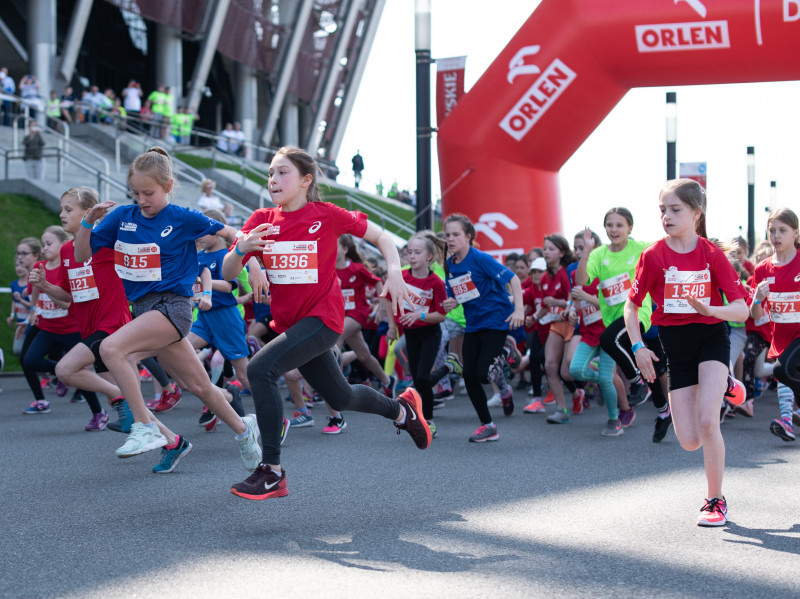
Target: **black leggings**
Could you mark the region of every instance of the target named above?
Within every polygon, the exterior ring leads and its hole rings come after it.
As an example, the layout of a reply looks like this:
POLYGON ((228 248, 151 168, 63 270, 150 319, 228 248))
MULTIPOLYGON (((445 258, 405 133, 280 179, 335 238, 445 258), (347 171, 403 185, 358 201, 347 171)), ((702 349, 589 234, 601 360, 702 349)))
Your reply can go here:
POLYGON ((529 370, 531 377, 531 383, 534 396, 541 398, 542 394, 542 373, 544 357, 544 345, 541 341, 538 331, 534 331, 526 334, 526 339, 529 350, 529 370))
MULTIPOLYGON (((28 332, 33 335, 32 340, 21 357, 24 375, 34 396, 38 400, 43 401, 44 397, 37 372, 45 372, 55 374, 56 361, 44 357, 50 355, 65 354, 81 341, 81 336, 78 332, 67 334, 58 334, 38 329, 34 332, 28 332)), ((103 411, 95 392, 80 390, 94 415, 103 411)))
POLYGON ((763 350, 769 347, 770 344, 765 340, 757 332, 748 332, 746 342, 743 354, 743 369, 742 380, 746 393, 746 400, 755 399, 755 369, 756 361, 763 350))
POLYGON ((465 333, 463 344, 463 376, 468 394, 475 410, 482 424, 487 424, 493 421, 487 405, 487 400, 483 385, 489 383, 495 376, 498 368, 502 370, 502 365, 505 358, 503 351, 504 345, 508 332, 499 330, 482 330, 478 331, 465 333))
POLYGON ((250 383, 262 440, 263 462, 275 465, 280 463, 280 443, 283 409, 283 400, 278 389, 277 382, 280 376, 296 367, 308 383, 337 411, 348 410, 377 414, 393 420, 400 414, 400 407, 397 401, 365 385, 350 385, 344 377, 332 349, 340 337, 338 333, 329 328, 317 316, 302 319, 259 350, 248 364, 247 372, 250 383))
POLYGON ((424 418, 429 421, 433 419, 433 405, 434 401, 431 378, 431 373, 441 341, 441 328, 437 325, 406 329, 405 334, 410 371, 414 385, 422 400, 424 418))
MULTIPOLYGON (((631 343, 625 327, 624 317, 620 317, 609 325, 600 336, 600 344, 603 350, 611 356, 620 368, 627 379, 632 380, 640 375, 633 356, 631 343)), ((646 346, 657 355, 659 361, 654 363, 656 371, 656 379, 647 385, 651 391, 654 406, 660 410, 666 406, 668 402, 660 378, 665 371, 666 365, 666 359, 659 337, 643 340, 646 346)), ((639 321, 640 331, 644 338, 644 325, 639 321)))
POLYGON ((800 398, 800 338, 795 338, 776 360, 773 372, 774 377, 793 391, 795 398, 800 398))
POLYGON ((150 357, 140 361, 143 366, 150 372, 153 378, 164 388, 169 386, 170 382, 165 370, 164 370, 155 357, 150 357))

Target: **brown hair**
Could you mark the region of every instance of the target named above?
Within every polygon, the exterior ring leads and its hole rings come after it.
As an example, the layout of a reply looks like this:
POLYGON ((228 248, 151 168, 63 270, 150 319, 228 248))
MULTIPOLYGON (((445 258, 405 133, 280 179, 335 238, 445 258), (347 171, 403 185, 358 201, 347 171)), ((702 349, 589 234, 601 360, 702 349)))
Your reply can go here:
MULTIPOLYGON (((594 242, 594 248, 598 248, 602 245, 602 241, 600 239, 599 235, 590 229, 591 236, 594 242)), ((585 232, 581 231, 574 236, 574 240, 580 239, 584 239, 584 233, 585 232)), ((610 213, 610 212, 606 214, 606 218, 610 213)), ((605 225, 605 218, 604 223, 605 225)))
MULTIPOLYGON (((767 227, 769 227, 770 222, 773 220, 778 220, 792 229, 796 232, 798 232, 798 218, 795 212, 788 208, 779 208, 770 214, 767 221, 767 227)), ((796 238, 794 244, 796 249, 800 249, 800 240, 796 238)))
POLYGON ((695 224, 695 231, 700 237, 707 238, 706 225, 706 195, 704 190, 698 182, 690 179, 677 179, 666 182, 668 183, 662 188, 661 195, 670 193, 674 194, 677 198, 691 209, 700 211, 700 216, 698 220, 695 224))
POLYGON ((17 247, 23 244, 28 246, 28 247, 36 257, 38 259, 41 257, 42 245, 40 240, 36 238, 32 237, 26 237, 18 242, 17 247))
POLYGON ((203 211, 204 215, 211 219, 219 222, 223 224, 223 225, 227 225, 227 219, 221 211, 214 209, 207 209, 203 211))
POLYGON ((364 261, 356 246, 354 239, 351 234, 344 234, 339 237, 338 243, 346 250, 346 257, 352 262, 363 263, 364 261))
POLYGON ((409 238, 408 243, 414 240, 421 240, 425 245, 427 250, 432 256, 432 261, 441 262, 446 251, 446 242, 438 236, 433 231, 425 230, 416 233, 409 238))
POLYGON ((42 232, 42 236, 49 233, 56 237, 62 244, 72 239, 72 235, 66 232, 61 226, 57 225, 53 225, 48 227, 42 232))
POLYGON ((632 213, 627 208, 621 207, 614 207, 609 209, 604 216, 603 223, 604 228, 607 222, 608 217, 613 214, 617 214, 623 217, 631 228, 634 224, 632 213))
POLYGON ((170 193, 174 192, 176 184, 174 180, 172 162, 167 151, 157 145, 150 148, 144 153, 137 156, 132 163, 128 172, 128 183, 130 186, 130 180, 133 175, 137 173, 143 173, 153 178, 159 186, 170 193))
POLYGON ((99 196, 96 190, 87 186, 80 186, 76 187, 72 187, 64 192, 61 197, 62 201, 66 197, 74 197, 78 205, 84 210, 89 210, 99 202, 99 196))
MULTIPOLYGON (((574 262, 574 256, 571 250, 569 243, 565 237, 559 234, 552 234, 544 237, 544 241, 549 241, 564 253, 560 261, 560 266, 565 267, 574 262)), ((548 270, 551 268, 548 264, 548 270)), ((550 274, 556 274, 554 272, 550 274)))
POLYGON ((302 179, 307 175, 312 175, 312 181, 306 192, 306 199, 310 202, 322 201, 318 183, 318 175, 322 172, 313 157, 306 151, 293 146, 284 146, 278 150, 275 156, 281 155, 286 157, 298 170, 302 179))
MULTIPOLYGON (((453 213, 443 222, 443 229, 451 222, 455 222, 459 224, 465 234, 469 239, 469 246, 472 247, 476 236, 476 231, 472 222, 467 216, 461 213, 453 213)), ((447 277, 449 277, 449 268, 447 260, 447 250, 445 250, 443 264, 444 269, 447 277)))

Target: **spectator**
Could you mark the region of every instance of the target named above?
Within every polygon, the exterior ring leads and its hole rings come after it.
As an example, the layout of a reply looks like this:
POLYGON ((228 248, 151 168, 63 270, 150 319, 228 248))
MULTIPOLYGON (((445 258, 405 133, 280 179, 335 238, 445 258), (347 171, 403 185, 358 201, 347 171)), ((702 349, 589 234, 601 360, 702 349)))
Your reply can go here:
POLYGON ((191 136, 194 120, 198 118, 194 113, 182 107, 178 107, 177 112, 172 115, 171 120, 171 133, 176 143, 183 144, 189 144, 191 141, 191 136))
POLYGON ((231 148, 231 152, 236 154, 237 156, 244 157, 246 154, 246 137, 244 131, 242 131, 241 124, 235 121, 232 138, 234 139, 237 146, 235 149, 231 148))
MULTIPOLYGON (((6 67, 2 67, 0 70, 0 84, 2 87, 2 91, 8 94, 15 94, 16 90, 16 85, 12 77, 8 75, 8 71, 6 67)), ((12 117, 17 111, 17 104, 12 100, 8 99, 3 101, 3 126, 10 126, 12 117)))
POLYGON ((127 111, 124 107, 120 99, 115 97, 113 106, 111 110, 111 116, 112 122, 115 121, 118 123, 119 131, 123 131, 127 130, 127 124, 126 126, 127 116, 127 111))
POLYGON ((126 112, 133 117, 139 117, 142 107, 142 98, 143 94, 140 86, 136 80, 132 79, 128 84, 128 86, 122 91, 123 105, 126 112))
POLYGON ((60 123, 62 119, 62 111, 61 102, 54 90, 52 90, 46 105, 47 126, 60 132, 61 132, 60 123))
POLYGON ((198 200, 197 204, 201 211, 212 209, 222 211, 224 208, 222 201, 218 197, 214 195, 216 184, 213 180, 205 179, 201 183, 201 190, 202 194, 198 200))
POLYGON ((29 133, 22 141, 24 148, 24 161, 28 179, 43 179, 45 171, 45 163, 43 155, 43 150, 45 143, 37 121, 31 119, 29 123, 29 133))
POLYGON ((66 86, 60 98, 61 107, 63 108, 62 118, 70 123, 78 119, 79 110, 75 102, 75 98, 72 86, 66 86))
POLYGON ((167 96, 164 85, 160 83, 155 91, 151 92, 148 98, 152 112, 152 123, 150 129, 150 135, 159 139, 163 137, 162 125, 164 120, 165 107, 167 100, 167 96))
POLYGON ((224 205, 223 214, 225 215, 228 225, 237 229, 239 229, 243 226, 244 222, 244 218, 242 216, 234 214, 233 207, 229 202, 224 205))
POLYGON ((223 152, 228 153, 232 153, 235 151, 232 149, 233 127, 232 123, 227 123, 224 130, 220 134, 219 138, 217 142, 217 149, 223 152))
POLYGON ((381 179, 376 186, 376 191, 377 195, 381 196, 383 195, 384 187, 384 186, 381 179))
POLYGON ((106 95, 100 92, 98 86, 94 85, 90 87, 90 92, 83 97, 85 120, 89 123, 95 123, 99 122, 99 114, 106 102, 106 95))
POLYGON ((38 109, 40 108, 39 99, 39 84, 35 75, 24 75, 19 84, 20 94, 22 98, 30 108, 30 112, 29 113, 32 118, 36 118, 38 109))
POLYGON ((362 175, 362 171, 364 170, 364 164, 362 156, 360 154, 360 150, 357 150, 356 154, 352 158, 352 167, 354 174, 355 188, 359 188, 360 183, 362 175))

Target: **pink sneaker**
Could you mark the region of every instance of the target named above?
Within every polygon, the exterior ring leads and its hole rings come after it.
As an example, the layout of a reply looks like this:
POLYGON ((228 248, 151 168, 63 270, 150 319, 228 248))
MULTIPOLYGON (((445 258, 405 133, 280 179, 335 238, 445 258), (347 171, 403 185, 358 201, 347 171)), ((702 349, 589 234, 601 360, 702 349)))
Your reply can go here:
POLYGON ((341 414, 337 417, 329 417, 327 426, 323 428, 321 432, 324 434, 339 434, 346 428, 347 424, 341 414))
POLYGON ((540 398, 534 397, 533 401, 526 406, 523 410, 524 413, 533 414, 546 413, 546 409, 540 398))

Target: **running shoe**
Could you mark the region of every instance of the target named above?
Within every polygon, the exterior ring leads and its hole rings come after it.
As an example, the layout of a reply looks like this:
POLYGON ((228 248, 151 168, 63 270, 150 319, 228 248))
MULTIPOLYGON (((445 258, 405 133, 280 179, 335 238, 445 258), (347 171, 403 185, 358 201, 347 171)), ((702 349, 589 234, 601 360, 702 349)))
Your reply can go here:
POLYGON ((431 435, 431 439, 436 438, 437 433, 437 429, 436 424, 432 421, 427 421, 428 427, 430 429, 431 435))
POLYGON ((324 434, 339 434, 348 426, 341 414, 337 417, 328 417, 328 422, 327 426, 323 428, 321 432, 324 434))
POLYGON ((624 429, 619 419, 613 420, 609 419, 606 426, 601 430, 601 435, 609 437, 618 436, 622 435, 624 433, 624 429))
POLYGON ((632 407, 628 410, 619 410, 619 419, 621 422, 623 427, 626 428, 630 427, 633 423, 636 417, 635 411, 632 407))
POLYGON ((297 428, 314 426, 314 421, 313 417, 309 414, 298 411, 294 411, 293 418, 289 421, 292 428, 297 428))
POLYGON ((482 425, 471 434, 469 438, 469 442, 480 443, 499 440, 499 434, 495 425, 482 425))
POLYGON ((728 402, 730 402, 734 407, 742 405, 746 398, 746 392, 742 383, 730 375, 729 374, 727 380, 728 386, 724 395, 728 402))
POLYGON ((216 417, 213 412, 206 407, 204 407, 201 415, 198 421, 198 425, 203 427, 214 418, 216 417))
POLYGON ((69 391, 69 387, 64 383, 60 380, 57 380, 56 392, 58 397, 64 397, 67 393, 69 391))
POLYGON ((406 390, 408 387, 413 386, 413 379, 410 377, 406 377, 399 380, 398 381, 395 388, 395 392, 399 394, 406 390))
POLYGON ((725 418, 731 414, 731 407, 727 400, 723 398, 722 403, 720 410, 720 423, 724 422, 725 418))
POLYGON ((513 394, 511 390, 509 389, 508 395, 504 397, 501 397, 501 401, 504 415, 509 416, 513 414, 514 409, 513 394))
POLYGON ((177 445, 173 448, 169 449, 165 446, 161 448, 161 457, 159 463, 152 468, 153 473, 170 473, 176 468, 181 459, 187 455, 192 449, 192 444, 185 440, 182 436, 177 435, 177 445))
POLYGON ((395 423, 398 435, 403 430, 407 431, 419 449, 425 449, 431 444, 431 432, 426 421, 422 416, 422 401, 417 391, 410 387, 397 398, 398 403, 405 409, 405 420, 403 424, 399 425, 395 423))
POLYGON ((321 394, 315 392, 312 397, 312 403, 315 405, 322 404, 324 403, 324 399, 321 395, 321 394))
POLYGON ((109 418, 108 414, 104 411, 99 412, 101 413, 94 414, 89 423, 85 427, 85 431, 101 431, 106 428, 109 418))
POLYGON ((280 445, 283 446, 288 435, 291 424, 289 420, 284 417, 282 419, 282 424, 280 440, 280 445))
POLYGON ((487 406, 490 407, 498 407, 502 405, 502 400, 499 393, 495 393, 492 397, 487 400, 487 406))
POLYGON ((506 337, 504 345, 504 350, 507 355, 507 362, 510 368, 517 369, 521 363, 522 357, 517 347, 515 339, 510 335, 506 337))
POLYGON ((152 380, 152 376, 150 372, 145 367, 141 368, 139 372, 139 376, 140 382, 149 382, 152 380))
POLYGON ((460 377, 463 373, 463 365, 457 355, 457 354, 451 352, 446 355, 445 362, 450 368, 452 373, 460 377))
POLYGON ((452 389, 450 390, 443 390, 439 392, 434 394, 434 401, 448 401, 454 399, 454 395, 452 389))
POLYGON ((584 410, 584 405, 585 393, 583 389, 577 389, 572 399, 573 401, 573 406, 572 411, 575 416, 579 414, 584 410))
POLYGON ((433 409, 436 410, 443 408, 446 404, 444 401, 440 400, 434 400, 433 405, 433 409))
POLYGON ((36 400, 29 405, 29 407, 23 410, 23 414, 41 414, 50 412, 50 406, 49 402, 42 400, 36 400))
POLYGON ((115 422, 109 422, 106 428, 115 432, 120 432, 126 434, 130 433, 131 427, 134 421, 132 413, 126 401, 123 397, 115 398, 111 403, 111 407, 117 412, 118 420, 115 422))
POLYGON ((670 413, 666 418, 657 417, 655 423, 654 431, 652 439, 654 443, 660 443, 666 436, 672 424, 672 417, 670 413))
POLYGON ((640 380, 631 383, 630 388, 630 392, 628 395, 628 402, 630 407, 632 408, 646 402, 650 393, 648 385, 640 379, 640 380))
POLYGON ((754 416, 754 399, 749 399, 744 401, 741 405, 735 406, 734 410, 738 414, 740 414, 750 418, 754 416))
POLYGON ((772 421, 770 425, 770 431, 783 440, 787 442, 795 441, 796 437, 793 428, 791 419, 787 418, 780 418, 772 421))
POLYGON ((161 400, 161 399, 160 395, 158 397, 151 400, 145 400, 145 404, 148 409, 150 410, 154 410, 156 406, 158 406, 161 400))
POLYGON ((129 458, 154 449, 162 447, 167 444, 167 439, 163 436, 155 425, 149 426, 139 422, 134 422, 131 427, 131 431, 124 444, 115 451, 118 458, 129 458))
POLYGON ((235 383, 228 383, 225 387, 228 392, 233 396, 230 404, 236 414, 241 417, 244 417, 245 413, 241 399, 241 383, 237 385, 238 381, 233 382, 235 383))
POLYGON ((757 399, 761 397, 765 388, 765 382, 763 378, 756 378, 754 381, 754 398, 757 399))
POLYGON ((548 390, 548 391, 543 400, 543 404, 546 405, 551 405, 556 403, 556 400, 551 390, 548 390))
POLYGON ((52 386, 51 385, 52 380, 48 377, 42 377, 40 380, 40 386, 42 390, 45 390, 52 386))
POLYGON ((569 413, 567 409, 556 409, 556 411, 548 416, 545 420, 549 423, 560 424, 570 423, 570 417, 569 413))
POLYGON ((175 384, 172 385, 172 390, 168 390, 165 388, 162 392, 161 398, 158 404, 152 409, 156 412, 168 412, 175 408, 181 399, 182 395, 182 390, 175 384))
POLYGON ((253 336, 247 336, 247 343, 250 353, 250 357, 254 356, 260 349, 261 347, 257 339, 253 336))
POLYGON ((242 418, 247 427, 247 433, 245 437, 241 439, 236 439, 239 446, 242 463, 247 471, 254 472, 260 463, 262 455, 261 448, 258 443, 259 429, 255 414, 249 414, 242 418))
POLYGON ((722 499, 716 498, 706 499, 704 504, 700 511, 697 521, 697 526, 711 527, 724 526, 727 522, 727 504, 724 496, 722 499))
POLYGON ((389 382, 385 385, 383 385, 382 390, 385 396, 389 398, 394 398, 395 390, 397 383, 397 378, 393 375, 389 375, 389 382))
POLYGON ((71 404, 72 403, 81 403, 85 402, 85 398, 82 393, 79 389, 76 389, 70 399, 71 404))
POLYGON ((232 485, 231 489, 231 493, 242 498, 253 500, 262 500, 270 498, 284 497, 289 493, 286 482, 286 473, 283 469, 280 475, 276 474, 270 467, 265 464, 259 464, 251 476, 250 476, 242 482, 232 485))
POLYGON ((207 432, 212 433, 216 431, 216 428, 220 421, 219 417, 215 414, 212 413, 212 417, 205 423, 204 427, 207 432))
POLYGON ((546 409, 543 404, 540 398, 534 397, 532 402, 527 405, 523 410, 524 413, 533 414, 546 413, 546 409))

